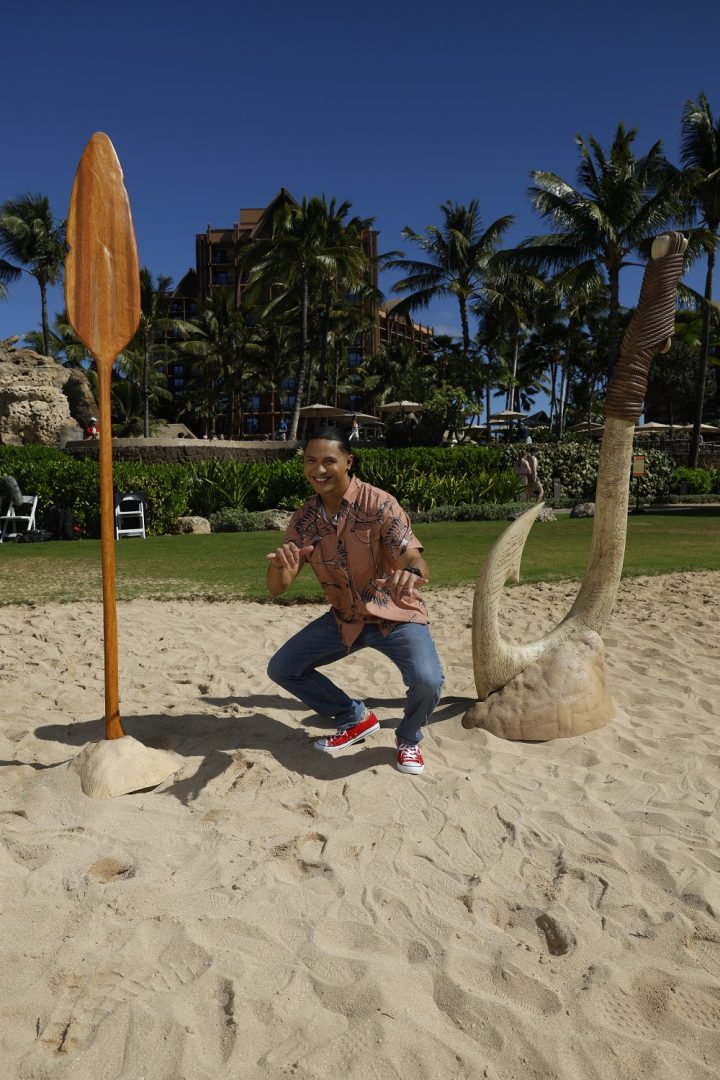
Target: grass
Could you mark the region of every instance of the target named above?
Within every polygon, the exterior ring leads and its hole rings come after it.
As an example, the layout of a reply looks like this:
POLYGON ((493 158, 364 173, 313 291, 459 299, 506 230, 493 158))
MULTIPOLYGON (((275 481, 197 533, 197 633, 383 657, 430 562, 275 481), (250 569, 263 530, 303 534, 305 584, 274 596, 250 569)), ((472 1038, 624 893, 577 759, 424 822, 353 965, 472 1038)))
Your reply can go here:
MULTIPOLYGON (((266 555, 280 540, 279 532, 152 537, 145 540, 124 540, 117 544, 117 594, 119 599, 149 598, 268 601, 264 583, 266 555)), ((23 545, 8 543, 0 546, 0 604, 88 601, 101 600, 100 541, 23 545)), ((720 569, 720 513, 705 508, 689 513, 642 513, 629 516, 624 575, 628 576, 687 571, 720 569)), ((418 525, 432 573, 432 587, 472 584, 485 554, 506 526, 507 522, 457 522, 418 525)), ((593 520, 562 518, 553 523, 534 525, 521 562, 523 583, 581 577, 587 563, 593 520)), ((285 597, 289 601, 322 600, 321 590, 313 575, 305 570, 285 597)))

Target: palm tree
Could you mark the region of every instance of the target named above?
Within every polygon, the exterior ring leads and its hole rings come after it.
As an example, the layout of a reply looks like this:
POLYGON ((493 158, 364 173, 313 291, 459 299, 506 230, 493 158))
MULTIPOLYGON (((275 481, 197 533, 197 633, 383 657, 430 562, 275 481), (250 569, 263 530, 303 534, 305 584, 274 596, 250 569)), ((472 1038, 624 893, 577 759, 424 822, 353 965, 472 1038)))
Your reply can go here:
POLYGON ((50 337, 47 309, 47 287, 61 281, 67 248, 65 241, 65 221, 56 221, 51 211, 47 197, 39 194, 26 193, 4 203, 0 208, 0 256, 8 256, 0 259, 0 281, 6 283, 17 279, 23 270, 37 279, 41 297, 41 319, 43 335, 43 348, 45 355, 49 355, 50 337))
POLYGON ((555 232, 527 239, 521 246, 530 248, 529 255, 539 266, 560 269, 574 267, 588 281, 593 278, 606 284, 609 291, 607 351, 607 371, 612 372, 619 350, 619 283, 621 270, 629 265, 628 256, 665 227, 678 213, 682 176, 662 155, 660 142, 656 142, 642 158, 635 158, 632 146, 637 134, 636 129, 627 130, 620 121, 608 155, 592 135, 586 140, 578 135, 576 140, 580 153, 576 188, 553 172, 534 171, 530 174, 534 182, 529 195, 539 214, 555 223, 555 232))
POLYGON ((481 220, 478 200, 472 200, 467 207, 450 201, 441 204, 440 209, 444 219, 440 227, 433 225, 427 227, 423 236, 406 226, 402 231, 401 236, 416 243, 427 256, 427 262, 397 258, 389 258, 385 264, 388 269, 400 269, 408 275, 394 284, 394 292, 407 295, 398 309, 410 310, 427 307, 434 298, 455 297, 459 305, 462 334, 463 354, 467 357, 471 345, 468 315, 468 307, 472 296, 477 294, 492 269, 496 253, 502 236, 515 219, 511 216, 500 217, 485 230, 481 220))
POLYGON ((218 393, 226 397, 229 403, 229 437, 233 438, 238 427, 242 431, 242 395, 245 384, 254 371, 254 358, 261 354, 262 348, 255 339, 256 335, 248 316, 248 304, 236 307, 233 289, 229 288, 215 287, 210 294, 193 330, 195 337, 180 344, 180 351, 195 358, 195 367, 200 369, 201 377, 199 381, 215 386, 218 393), (239 403, 239 419, 236 424, 239 403))
MULTIPOLYGON (((44 355, 51 356, 64 366, 70 368, 83 368, 86 360, 93 361, 92 355, 86 346, 78 337, 68 319, 67 312, 63 310, 55 315, 49 337, 49 346, 44 355)), ((45 349, 42 330, 28 332, 25 336, 25 340, 30 348, 38 352, 45 349)))
POLYGON ((172 300, 171 294, 172 278, 159 274, 155 280, 147 266, 140 270, 141 315, 138 330, 128 350, 141 353, 143 358, 142 371, 143 435, 148 439, 150 432, 151 369, 166 366, 172 355, 171 339, 186 338, 195 328, 194 324, 170 316, 169 311, 172 300))
POLYGON ((169 401, 173 397, 165 385, 166 381, 163 373, 154 368, 149 374, 149 385, 145 385, 142 380, 145 358, 144 349, 129 347, 120 354, 117 364, 117 370, 113 372, 111 382, 111 402, 113 422, 112 426, 113 434, 118 437, 138 437, 143 433, 147 419, 146 404, 149 399, 155 406, 162 400, 169 401))
POLYGON ((414 400, 422 402, 432 380, 432 368, 420 357, 414 343, 400 339, 396 339, 380 346, 379 352, 373 356, 363 365, 361 389, 371 398, 373 411, 381 404, 394 400, 414 400))
POLYGON ((514 411, 518 369, 520 358, 520 347, 528 327, 533 324, 538 306, 544 295, 545 284, 528 266, 524 269, 515 265, 511 253, 503 253, 495 259, 491 271, 473 296, 473 307, 480 320, 486 319, 491 312, 495 331, 503 331, 509 343, 511 356, 507 381, 507 395, 506 408, 514 411))
POLYGON ((264 294, 273 296, 264 311, 264 316, 279 306, 296 311, 299 317, 301 336, 294 405, 289 434, 291 440, 296 439, 299 417, 308 374, 310 349, 309 330, 311 295, 321 300, 331 282, 339 290, 349 293, 362 290, 370 262, 361 245, 361 230, 369 226, 371 219, 345 221, 351 204, 346 201, 337 207, 334 198, 329 202, 323 197, 303 198, 301 205, 286 203, 278 208, 273 223, 271 240, 256 240, 240 252, 239 267, 248 271, 249 296, 254 299, 264 294))
POLYGON ((696 467, 698 456, 710 343, 711 305, 714 273, 720 226, 720 118, 714 120, 706 94, 700 93, 697 102, 686 101, 682 117, 681 160, 690 184, 690 196, 692 207, 700 217, 709 234, 707 248, 707 265, 705 281, 702 332, 695 415, 690 450, 690 467, 696 467))

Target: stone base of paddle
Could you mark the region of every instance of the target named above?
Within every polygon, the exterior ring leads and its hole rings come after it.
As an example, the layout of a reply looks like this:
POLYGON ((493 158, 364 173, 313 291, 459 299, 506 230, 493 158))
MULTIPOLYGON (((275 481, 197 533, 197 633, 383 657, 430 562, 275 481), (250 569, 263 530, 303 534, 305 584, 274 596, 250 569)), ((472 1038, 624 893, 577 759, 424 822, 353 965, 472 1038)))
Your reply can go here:
POLYGON ((588 631, 550 651, 485 700, 474 705, 463 716, 462 723, 465 728, 481 728, 501 738, 509 740, 544 741, 581 735, 601 727, 614 717, 615 709, 607 689, 606 671, 603 642, 598 634, 588 631))
POLYGON ((108 798, 155 787, 161 783, 182 767, 183 762, 179 755, 166 751, 147 747, 132 737, 127 735, 119 739, 105 740, 87 745, 70 765, 79 774, 83 794, 92 798, 108 798))

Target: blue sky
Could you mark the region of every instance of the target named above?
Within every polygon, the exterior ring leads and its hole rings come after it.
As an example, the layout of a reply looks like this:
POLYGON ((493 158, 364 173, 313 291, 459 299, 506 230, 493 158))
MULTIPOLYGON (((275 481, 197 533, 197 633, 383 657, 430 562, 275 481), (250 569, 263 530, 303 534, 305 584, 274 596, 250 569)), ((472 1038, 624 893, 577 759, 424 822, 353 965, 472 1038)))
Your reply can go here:
MULTIPOLYGON (((47 193, 58 218, 66 215, 74 173, 88 137, 99 129, 110 135, 121 161, 132 206, 141 263, 176 280, 194 263, 194 235, 208 225, 232 225, 241 206, 264 206, 282 185, 297 197, 322 193, 351 201, 354 214, 376 217, 381 250, 414 248, 399 238, 404 224, 420 231, 439 220, 439 203, 478 198, 485 223, 507 213, 517 217, 508 242, 545 230, 526 199, 530 169, 548 169, 574 180, 577 157, 574 134, 594 135, 607 146, 619 120, 638 129, 638 154, 660 138, 669 157, 677 162, 682 104, 704 90, 716 115, 720 110, 720 3, 701 0, 686 8, 661 0, 653 6, 610 0, 601 5, 578 2, 486 4, 447 0, 443 4, 376 2, 344 6, 322 2, 264 4, 130 1, 106 11, 95 2, 40 2, 13 6, 3 14, 3 105, 0 201, 27 190, 47 193)), ((0 305, 0 338, 25 332, 39 323, 39 292, 33 279, 26 279, 0 305)), ((447 301, 415 316, 440 332, 459 333, 458 311, 447 301)), ((635 302, 638 276, 629 270, 623 292, 625 303, 635 302)), ((63 305, 58 289, 50 298, 51 315, 63 305)), ((691 274, 690 283, 701 288, 700 270, 691 274)))

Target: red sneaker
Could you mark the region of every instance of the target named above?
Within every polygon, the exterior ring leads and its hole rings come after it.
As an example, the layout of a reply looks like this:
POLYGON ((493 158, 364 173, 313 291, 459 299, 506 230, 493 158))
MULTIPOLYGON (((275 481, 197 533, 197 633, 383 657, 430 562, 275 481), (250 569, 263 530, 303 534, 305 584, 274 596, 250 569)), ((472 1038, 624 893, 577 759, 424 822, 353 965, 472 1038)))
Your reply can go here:
POLYGON ((314 745, 316 749, 327 752, 332 752, 342 750, 362 740, 367 736, 378 730, 380 726, 374 713, 370 712, 362 721, 347 729, 337 731, 335 735, 321 738, 315 741, 314 745))
POLYGON ((425 766, 418 744, 396 741, 398 752, 396 762, 396 766, 399 771, 407 773, 418 774, 423 773, 425 766))

